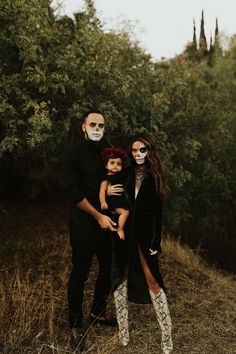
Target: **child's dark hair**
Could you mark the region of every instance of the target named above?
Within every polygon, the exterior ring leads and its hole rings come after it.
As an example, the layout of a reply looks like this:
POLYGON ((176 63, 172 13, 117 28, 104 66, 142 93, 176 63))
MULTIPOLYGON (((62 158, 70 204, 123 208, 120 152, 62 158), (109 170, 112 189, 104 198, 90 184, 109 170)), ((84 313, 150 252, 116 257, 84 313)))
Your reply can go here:
POLYGON ((107 163, 109 159, 114 158, 121 158, 122 160, 122 161, 126 159, 127 157, 127 156, 126 152, 119 148, 105 148, 102 152, 101 157, 102 155, 102 160, 106 163, 107 163))

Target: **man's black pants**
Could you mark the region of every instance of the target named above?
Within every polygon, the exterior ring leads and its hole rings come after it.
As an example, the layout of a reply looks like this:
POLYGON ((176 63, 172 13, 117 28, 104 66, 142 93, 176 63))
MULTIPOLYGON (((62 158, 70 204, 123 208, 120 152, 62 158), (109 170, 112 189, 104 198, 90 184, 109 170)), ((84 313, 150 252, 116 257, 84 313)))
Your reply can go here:
POLYGON ((94 315, 98 316, 105 312, 106 308, 106 303, 107 297, 110 291, 111 283, 110 277, 111 259, 111 233, 100 230, 100 233, 89 234, 86 238, 80 239, 71 231, 72 261, 73 267, 69 278, 68 287, 69 320, 69 324, 70 328, 77 327, 82 327, 83 314, 82 309, 85 281, 86 281, 90 270, 93 257, 96 254, 99 266, 99 271, 95 286, 94 296, 91 311, 94 315))

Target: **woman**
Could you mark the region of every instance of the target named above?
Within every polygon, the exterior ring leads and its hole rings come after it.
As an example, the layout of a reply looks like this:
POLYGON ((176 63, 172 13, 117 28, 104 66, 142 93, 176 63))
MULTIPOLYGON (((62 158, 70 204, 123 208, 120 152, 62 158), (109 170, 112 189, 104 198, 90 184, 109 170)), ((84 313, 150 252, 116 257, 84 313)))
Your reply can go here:
POLYGON ((132 164, 127 187, 127 191, 131 205, 129 222, 127 229, 127 240, 121 242, 118 237, 113 239, 113 264, 112 273, 115 303, 119 330, 119 338, 122 345, 126 346, 129 341, 128 316, 128 300, 138 303, 149 303, 152 301, 161 330, 162 338, 162 349, 165 354, 169 354, 173 348, 171 336, 171 332, 172 324, 165 293, 163 279, 160 273, 157 255, 161 253, 161 248, 160 244, 161 238, 162 206, 167 190, 161 161, 150 139, 146 137, 139 137, 132 141, 131 146, 132 164))

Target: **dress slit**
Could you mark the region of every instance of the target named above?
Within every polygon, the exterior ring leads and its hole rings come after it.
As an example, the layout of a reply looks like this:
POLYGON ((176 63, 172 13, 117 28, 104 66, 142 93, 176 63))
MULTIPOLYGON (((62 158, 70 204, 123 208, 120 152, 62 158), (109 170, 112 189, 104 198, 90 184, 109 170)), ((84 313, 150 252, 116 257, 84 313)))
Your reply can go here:
POLYGON ((151 283, 154 284, 158 285, 160 288, 160 285, 156 280, 151 271, 140 248, 140 246, 138 246, 139 255, 140 259, 141 266, 143 271, 148 284, 149 284, 149 279, 151 283))

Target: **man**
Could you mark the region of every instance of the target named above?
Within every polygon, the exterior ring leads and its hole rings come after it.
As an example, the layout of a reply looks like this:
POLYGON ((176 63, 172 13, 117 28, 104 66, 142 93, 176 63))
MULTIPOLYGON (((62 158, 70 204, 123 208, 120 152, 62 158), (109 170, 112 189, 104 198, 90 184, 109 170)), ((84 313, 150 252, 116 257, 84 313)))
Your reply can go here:
POLYGON ((84 337, 82 327, 82 322, 83 318, 82 307, 84 291, 84 285, 90 269, 93 256, 96 254, 99 265, 99 273, 96 282, 92 307, 90 317, 90 321, 106 325, 115 326, 116 322, 115 318, 110 318, 106 316, 106 302, 110 289, 111 240, 111 235, 107 230, 116 231, 116 224, 107 216, 102 214, 100 210, 99 195, 99 188, 105 172, 103 163, 101 159, 101 152, 104 148, 110 146, 103 138, 105 123, 103 115, 98 111, 90 111, 84 116, 81 128, 83 136, 76 145, 67 149, 64 156, 62 166, 62 177, 63 189, 70 205, 69 216, 70 241, 72 249, 72 260, 73 268, 69 278, 68 289, 69 319, 69 324, 71 331, 71 343, 73 347, 79 346, 79 350, 83 350, 84 342, 84 337))

